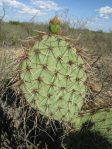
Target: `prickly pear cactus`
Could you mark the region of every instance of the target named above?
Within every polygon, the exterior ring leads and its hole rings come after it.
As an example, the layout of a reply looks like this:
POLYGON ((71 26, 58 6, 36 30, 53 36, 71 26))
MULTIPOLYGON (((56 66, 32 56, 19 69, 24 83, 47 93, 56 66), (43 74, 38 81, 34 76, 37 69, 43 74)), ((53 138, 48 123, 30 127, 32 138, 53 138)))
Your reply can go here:
POLYGON ((97 112, 92 116, 92 120, 91 120, 94 124, 92 128, 90 129, 93 131, 99 131, 102 135, 103 136, 104 136, 110 140, 112 143, 112 108, 108 108, 106 112, 106 109, 103 109, 97 112))
POLYGON ((82 115, 74 116, 74 120, 72 122, 73 126, 75 129, 76 130, 80 130, 83 125, 84 124, 86 123, 87 125, 91 124, 90 129, 90 130, 94 132, 95 131, 100 132, 100 134, 106 138, 111 142, 112 142, 112 108, 110 107, 111 108, 106 108, 100 109, 95 111, 95 110, 92 112, 88 112, 82 115))
POLYGON ((90 121, 94 125, 90 126, 92 131, 100 131, 101 134, 107 137, 111 142, 112 138, 112 108, 97 110, 93 113, 89 112, 84 112, 86 114, 80 115, 82 108, 84 104, 84 100, 87 94, 87 86, 85 83, 87 79, 86 69, 85 67, 85 63, 83 59, 74 47, 72 47, 70 43, 65 40, 67 39, 60 37, 62 36, 56 35, 59 31, 59 23, 55 17, 50 23, 50 32, 53 32, 53 34, 47 35, 43 35, 41 39, 36 42, 34 46, 27 51, 26 55, 21 62, 20 67, 20 78, 21 82, 20 88, 23 94, 29 105, 38 110, 43 115, 55 120, 68 122, 72 124, 75 130, 80 130, 84 123, 90 121))
POLYGON ((84 62, 82 58, 77 54, 77 50, 74 48, 70 46, 70 44, 60 37, 56 35, 44 35, 40 41, 35 43, 34 47, 31 48, 28 52, 26 57, 22 62, 20 66, 20 78, 23 82, 20 87, 26 99, 30 105, 34 108, 39 110, 42 114, 54 119, 61 121, 62 121, 70 122, 74 115, 78 115, 82 107, 87 91, 85 83, 87 77, 83 67, 84 67, 84 62))

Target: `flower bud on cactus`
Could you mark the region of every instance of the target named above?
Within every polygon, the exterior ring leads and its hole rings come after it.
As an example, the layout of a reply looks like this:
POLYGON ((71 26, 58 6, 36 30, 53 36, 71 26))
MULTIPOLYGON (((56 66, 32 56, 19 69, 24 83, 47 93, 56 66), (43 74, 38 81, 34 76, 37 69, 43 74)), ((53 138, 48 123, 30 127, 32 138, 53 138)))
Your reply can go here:
POLYGON ((49 29, 51 33, 58 34, 60 33, 60 21, 58 17, 56 15, 54 18, 50 20, 49 25, 49 29))

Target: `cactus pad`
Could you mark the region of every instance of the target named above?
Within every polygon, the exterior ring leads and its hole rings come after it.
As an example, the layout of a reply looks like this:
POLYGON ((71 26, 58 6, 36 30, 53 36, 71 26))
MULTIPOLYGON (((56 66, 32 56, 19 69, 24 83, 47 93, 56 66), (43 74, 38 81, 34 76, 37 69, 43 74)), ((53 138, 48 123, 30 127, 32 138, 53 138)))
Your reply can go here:
POLYGON ((80 55, 78 54, 76 49, 70 46, 70 45, 67 41, 60 37, 56 35, 44 35, 40 41, 36 42, 34 46, 30 49, 28 51, 26 58, 21 62, 20 67, 20 78, 22 81, 22 83, 20 87, 25 98, 30 105, 34 108, 40 111, 40 113, 52 119, 56 119, 56 120, 69 122, 75 116, 73 115, 78 115, 82 107, 84 100, 85 97, 87 93, 87 89, 85 83, 85 82, 87 78, 84 68, 84 62, 80 55))
POLYGON ((76 130, 80 130, 83 125, 83 124, 87 123, 88 126, 90 122, 91 124, 90 130, 94 132, 95 132, 95 131, 100 133, 100 134, 106 138, 111 142, 112 142, 112 108, 107 108, 109 109, 102 108, 104 109, 100 109, 93 112, 89 112, 88 114, 88 112, 83 115, 79 115, 76 117, 74 117, 74 120, 72 122, 73 126, 75 129, 76 130))

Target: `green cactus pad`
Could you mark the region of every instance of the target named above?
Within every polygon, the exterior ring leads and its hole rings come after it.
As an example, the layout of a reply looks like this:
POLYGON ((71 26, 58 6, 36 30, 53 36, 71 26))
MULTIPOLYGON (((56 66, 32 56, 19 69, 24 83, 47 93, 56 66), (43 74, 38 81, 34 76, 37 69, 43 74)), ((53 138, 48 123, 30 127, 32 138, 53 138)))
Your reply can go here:
POLYGON ((24 96, 29 104, 34 108, 40 111, 40 113, 52 119, 57 119, 55 120, 70 122, 74 115, 78 115, 78 114, 81 109, 84 102, 84 99, 87 93, 87 89, 85 83, 87 77, 83 67, 84 67, 84 63, 82 58, 77 54, 77 50, 70 46, 70 44, 60 37, 56 35, 44 35, 41 41, 36 42, 34 46, 34 47, 29 50, 28 51, 27 57, 21 62, 20 67, 20 78, 23 82, 20 87, 24 96))
POLYGON ((72 123, 74 128, 75 126, 75 130, 80 130, 83 124, 87 122, 87 121, 92 123, 92 125, 90 129, 92 129, 90 130, 94 132, 96 131, 100 133, 100 134, 106 138, 111 142, 112 142, 112 108, 104 109, 106 108, 102 109, 101 109, 94 112, 86 113, 84 115, 80 116, 74 117, 75 118, 71 120, 73 120, 72 123))
POLYGON ((110 140, 112 143, 112 108, 109 109, 109 107, 107 111, 104 109, 99 111, 92 116, 92 121, 94 124, 92 128, 93 131, 99 131, 102 135, 103 136, 104 136, 110 140))

